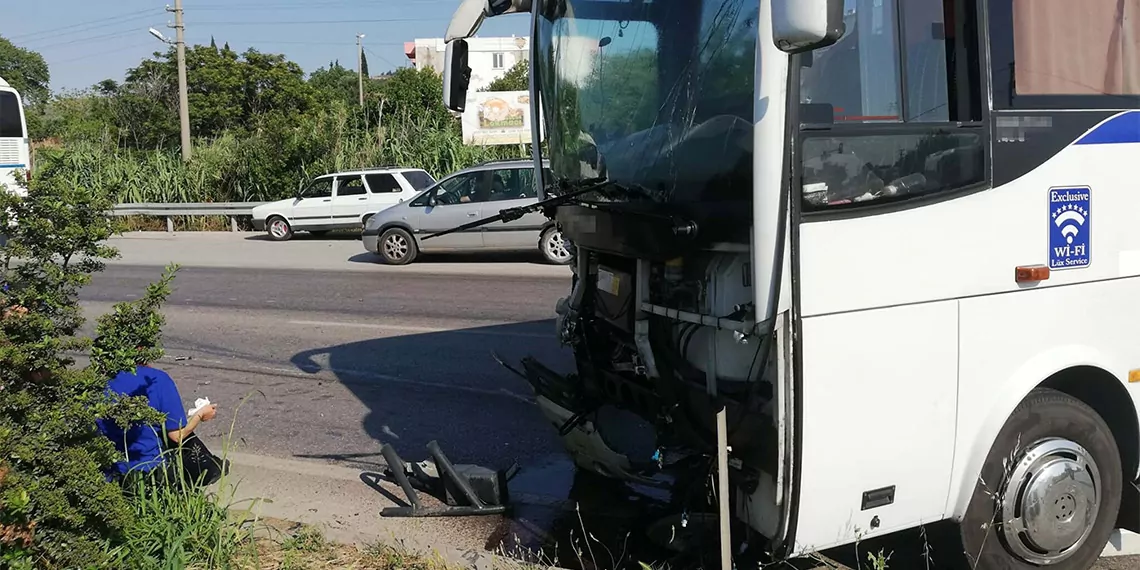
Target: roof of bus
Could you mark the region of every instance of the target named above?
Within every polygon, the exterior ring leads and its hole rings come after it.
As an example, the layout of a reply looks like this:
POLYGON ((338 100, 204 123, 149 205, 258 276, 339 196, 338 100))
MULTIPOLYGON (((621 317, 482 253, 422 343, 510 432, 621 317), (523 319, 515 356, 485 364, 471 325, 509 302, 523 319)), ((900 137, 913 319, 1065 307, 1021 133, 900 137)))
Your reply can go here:
POLYGON ((0 87, 10 87, 10 86, 1 76, 0 79, 0 87))

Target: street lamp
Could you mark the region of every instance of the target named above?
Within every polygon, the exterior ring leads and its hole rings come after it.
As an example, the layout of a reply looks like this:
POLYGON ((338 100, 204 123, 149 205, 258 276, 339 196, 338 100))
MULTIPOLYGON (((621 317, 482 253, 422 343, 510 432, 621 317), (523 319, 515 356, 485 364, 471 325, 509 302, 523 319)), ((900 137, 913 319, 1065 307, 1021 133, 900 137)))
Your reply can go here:
POLYGON ((186 74, 184 28, 182 14, 181 0, 175 0, 175 8, 166 8, 175 14, 175 23, 172 27, 176 29, 176 39, 172 41, 168 39, 158 30, 152 27, 147 30, 153 37, 166 44, 176 46, 177 63, 178 67, 179 99, 179 107, 182 155, 184 161, 190 161, 192 154, 192 148, 188 108, 188 94, 186 74))
POLYGON ((160 31, 152 27, 148 30, 151 35, 158 39, 158 40, 168 44, 173 43, 165 37, 160 31))

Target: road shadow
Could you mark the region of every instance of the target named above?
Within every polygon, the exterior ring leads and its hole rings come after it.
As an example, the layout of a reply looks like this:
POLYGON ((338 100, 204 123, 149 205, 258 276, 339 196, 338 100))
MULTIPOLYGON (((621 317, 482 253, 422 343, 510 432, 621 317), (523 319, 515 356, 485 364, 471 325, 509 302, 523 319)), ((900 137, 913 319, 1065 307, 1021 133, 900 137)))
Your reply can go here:
MULTIPOLYGON (((420 254, 412 264, 455 263, 479 264, 484 263, 525 263, 535 265, 556 267, 544 259, 540 253, 536 252, 475 252, 471 253, 440 253, 420 254)), ((387 265, 379 255, 366 251, 348 258, 348 262, 377 265, 387 265)))
POLYGON ((301 351, 290 358, 296 369, 309 374, 331 372, 368 410, 362 429, 376 442, 374 457, 342 457, 330 454, 314 458, 347 460, 357 464, 383 466, 379 451, 383 443, 391 443, 405 460, 417 461, 427 457, 426 443, 436 439, 453 462, 478 464, 499 469, 562 449, 561 445, 547 421, 532 403, 530 385, 495 362, 492 352, 500 354, 506 362, 516 362, 530 354, 568 372, 572 357, 556 343, 552 319, 440 332, 392 336, 301 351))
POLYGON ((367 471, 365 471, 360 474, 361 481, 399 507, 406 507, 410 506, 405 498, 398 497, 383 486, 381 482, 395 483, 392 479, 381 474, 367 471))

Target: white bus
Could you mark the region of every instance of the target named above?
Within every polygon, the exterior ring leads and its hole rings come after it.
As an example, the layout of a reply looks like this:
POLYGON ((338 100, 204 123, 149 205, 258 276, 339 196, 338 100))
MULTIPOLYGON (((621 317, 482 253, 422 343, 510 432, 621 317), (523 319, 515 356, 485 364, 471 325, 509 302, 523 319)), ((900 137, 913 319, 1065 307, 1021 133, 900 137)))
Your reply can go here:
POLYGON ((782 558, 941 522, 957 527, 951 552, 975 569, 1090 568, 1115 528, 1140 530, 1140 421, 1140 51, 1134 37, 1138 0, 470 0, 460 6, 448 31, 445 103, 460 111, 466 86, 465 41, 486 17, 531 12, 532 107, 546 125, 547 158, 563 197, 555 218, 579 250, 573 289, 558 308, 561 338, 575 351, 578 374, 563 377, 530 360, 523 362, 540 404, 580 467, 619 479, 701 481, 716 473, 718 503, 706 504, 704 492, 678 510, 719 522, 722 561, 747 544, 782 558))
POLYGON ((31 170, 30 144, 22 101, 20 94, 0 77, 0 185, 4 186, 10 191, 22 194, 26 193, 25 187, 16 183, 22 176, 24 185, 30 180, 31 170))

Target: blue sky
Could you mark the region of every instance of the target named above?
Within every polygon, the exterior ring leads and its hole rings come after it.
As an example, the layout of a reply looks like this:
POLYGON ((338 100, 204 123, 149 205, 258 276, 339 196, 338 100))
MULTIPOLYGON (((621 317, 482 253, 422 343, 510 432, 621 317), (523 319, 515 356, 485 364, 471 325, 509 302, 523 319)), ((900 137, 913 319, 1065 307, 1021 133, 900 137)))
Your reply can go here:
MULTIPOLYGON (((355 67, 355 34, 363 33, 370 74, 408 65, 402 43, 419 38, 442 37, 458 0, 184 0, 187 44, 208 44, 212 35, 221 46, 225 41, 239 53, 252 46, 264 52, 281 53, 299 64, 308 73, 337 59, 347 67, 355 67)), ((172 39, 174 31, 165 27, 172 19, 163 0, 51 0, 29 1, 0 0, 5 5, 0 23, 0 34, 15 44, 42 53, 51 69, 53 90, 85 88, 107 78, 121 80, 126 70, 165 46, 147 33, 148 27, 155 27, 172 39)), ((512 15, 486 21, 479 36, 526 35, 528 16, 512 15)))

